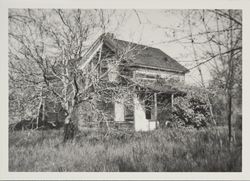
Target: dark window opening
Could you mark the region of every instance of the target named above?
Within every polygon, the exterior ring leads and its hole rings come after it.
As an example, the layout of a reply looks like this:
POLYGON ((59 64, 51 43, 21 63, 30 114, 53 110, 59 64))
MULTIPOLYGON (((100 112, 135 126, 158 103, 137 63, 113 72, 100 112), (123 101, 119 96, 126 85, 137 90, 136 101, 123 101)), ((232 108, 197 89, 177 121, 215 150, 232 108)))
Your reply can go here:
POLYGON ((151 119, 151 109, 152 101, 150 100, 145 100, 145 105, 146 111, 145 109, 146 119, 151 119))
POLYGON ((146 119, 151 119, 151 108, 147 108, 146 111, 146 119))
POLYGON ((157 77, 154 75, 146 75, 146 78, 150 78, 155 79, 157 77))
POLYGON ((125 108, 124 113, 125 111, 124 117, 125 115, 125 121, 133 121, 134 119, 134 113, 133 106, 125 105, 124 108, 125 108))

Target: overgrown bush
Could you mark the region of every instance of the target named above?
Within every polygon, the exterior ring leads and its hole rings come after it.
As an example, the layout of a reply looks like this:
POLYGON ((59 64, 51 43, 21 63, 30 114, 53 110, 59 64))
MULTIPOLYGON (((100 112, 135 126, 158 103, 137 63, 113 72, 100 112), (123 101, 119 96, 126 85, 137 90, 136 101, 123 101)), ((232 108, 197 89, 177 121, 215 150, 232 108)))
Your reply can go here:
POLYGON ((174 101, 172 123, 177 126, 192 126, 196 128, 198 128, 206 126, 210 123, 211 115, 210 116, 209 106, 207 102, 205 93, 200 91, 195 91, 193 90, 188 92, 186 96, 180 96, 175 98, 174 101))

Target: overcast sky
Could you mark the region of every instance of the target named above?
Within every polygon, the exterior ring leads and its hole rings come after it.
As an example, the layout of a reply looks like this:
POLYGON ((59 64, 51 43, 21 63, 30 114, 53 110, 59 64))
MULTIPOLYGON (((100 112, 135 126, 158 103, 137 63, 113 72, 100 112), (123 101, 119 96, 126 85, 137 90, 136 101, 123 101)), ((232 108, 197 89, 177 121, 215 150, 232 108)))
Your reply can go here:
MULTIPOLYGON (((158 48, 162 50, 167 54, 175 59, 187 68, 193 67, 195 65, 193 52, 192 54, 190 50, 192 44, 181 44, 176 42, 172 42, 175 38, 170 28, 175 28, 183 22, 183 17, 180 12, 186 10, 180 10, 176 12, 171 12, 171 10, 126 10, 120 10, 119 13, 122 14, 126 13, 126 16, 122 22, 118 29, 113 30, 111 27, 111 29, 114 33, 118 39, 121 39, 147 45, 158 48)), ((193 69, 190 73, 186 74, 186 83, 193 84, 197 84, 197 82, 200 82, 200 77, 198 73, 197 69, 193 69)), ((207 83, 210 78, 208 65, 202 65, 202 71, 204 75, 205 83, 207 83)))

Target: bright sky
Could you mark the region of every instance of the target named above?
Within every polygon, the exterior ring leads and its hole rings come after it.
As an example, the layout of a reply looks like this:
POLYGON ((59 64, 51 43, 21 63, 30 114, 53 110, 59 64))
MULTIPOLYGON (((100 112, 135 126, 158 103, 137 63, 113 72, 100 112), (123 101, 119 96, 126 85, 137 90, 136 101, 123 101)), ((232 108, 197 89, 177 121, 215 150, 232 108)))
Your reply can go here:
MULTIPOLYGON (((195 65, 194 62, 189 62, 194 60, 194 56, 193 53, 190 53, 191 43, 190 45, 177 43, 175 42, 169 43, 168 41, 175 39, 174 38, 170 29, 167 30, 161 27, 166 27, 170 28, 175 27, 184 20, 179 16, 173 13, 167 13, 162 10, 138 10, 139 19, 135 11, 128 10, 128 16, 119 28, 118 30, 114 31, 115 35, 119 39, 136 42, 142 44, 149 45, 153 47, 159 48, 167 54, 175 59, 187 68, 193 67, 195 65), (168 32, 168 34, 165 33, 168 32)), ((186 83, 191 84, 198 84, 200 81, 200 77, 198 73, 197 69, 193 69, 190 73, 186 74, 186 83)), ((203 64, 202 68, 202 72, 204 76, 205 83, 209 80, 210 76, 208 70, 208 66, 203 64)), ((120 12, 124 14, 124 10, 120 12)))

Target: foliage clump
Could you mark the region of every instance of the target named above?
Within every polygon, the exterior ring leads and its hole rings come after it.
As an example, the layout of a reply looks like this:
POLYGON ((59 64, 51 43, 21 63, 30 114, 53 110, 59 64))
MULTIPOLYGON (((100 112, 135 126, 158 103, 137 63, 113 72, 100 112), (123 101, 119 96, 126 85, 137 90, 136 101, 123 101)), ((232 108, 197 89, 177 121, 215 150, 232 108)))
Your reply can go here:
POLYGON ((211 115, 209 109, 209 105, 207 102, 206 97, 206 93, 203 92, 199 90, 191 90, 193 91, 188 91, 186 96, 180 96, 175 98, 174 101, 172 116, 172 124, 178 127, 181 126, 192 126, 196 128, 204 127, 209 125, 211 121, 211 115))

